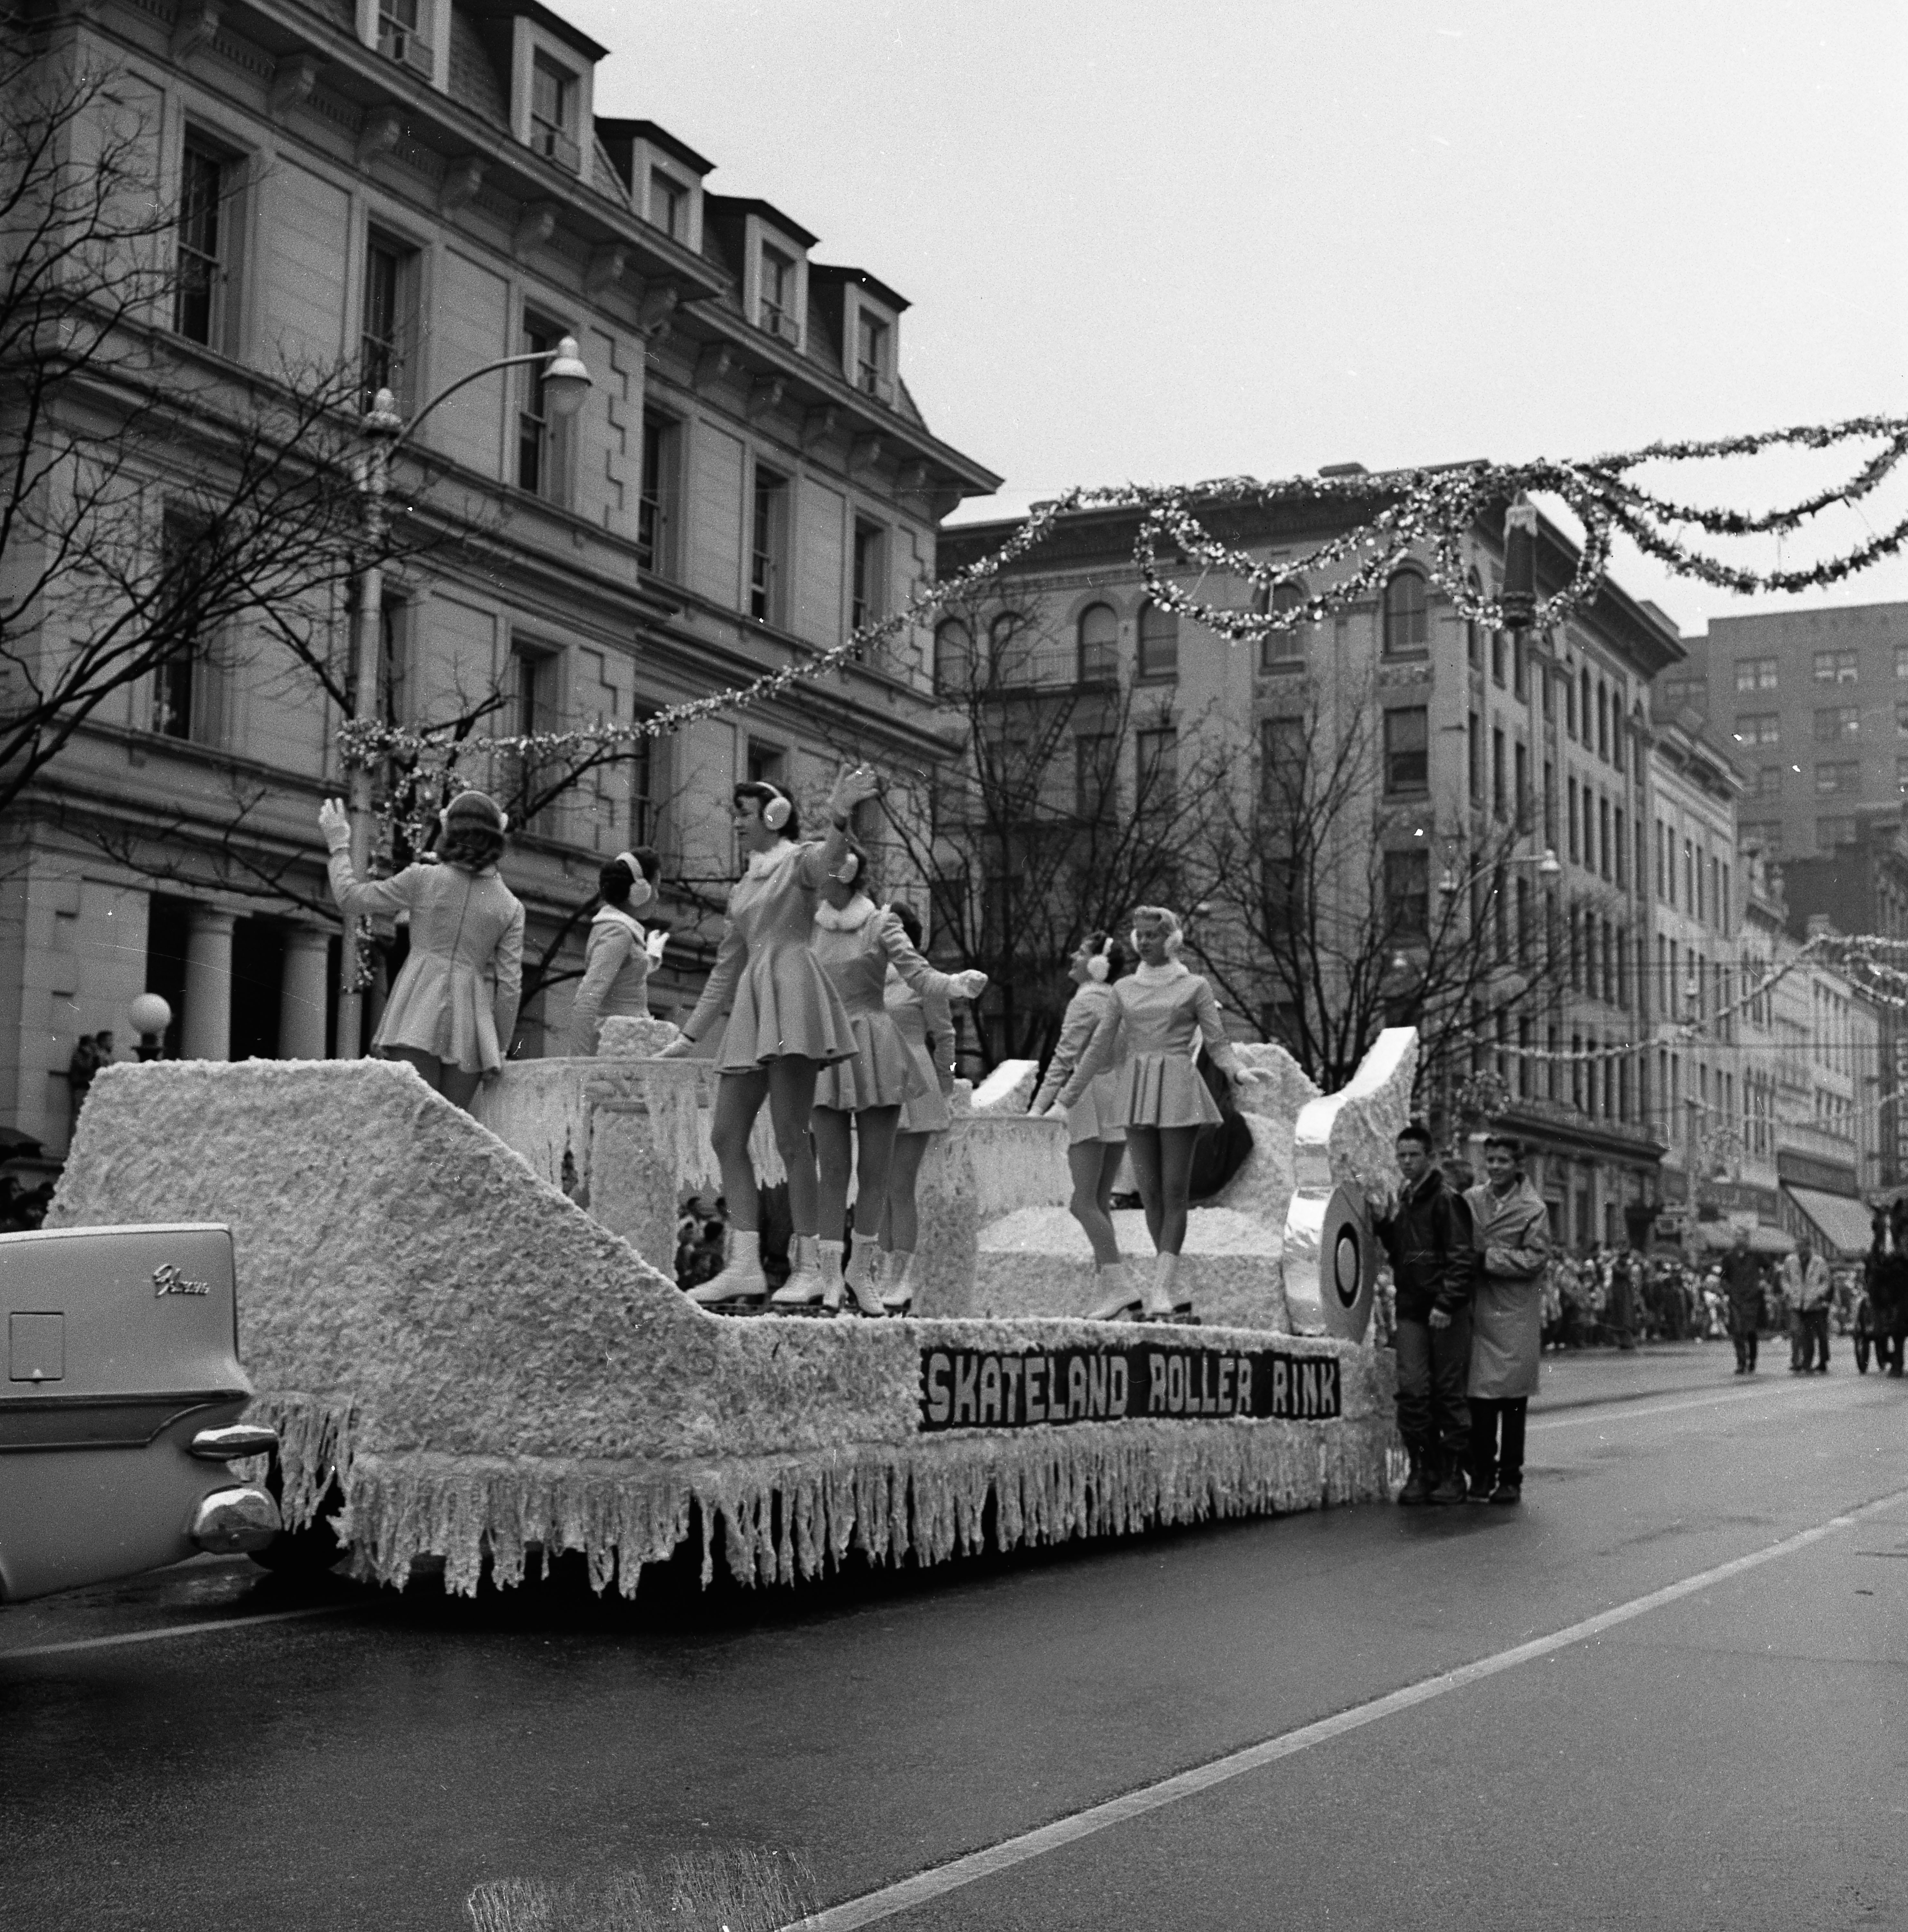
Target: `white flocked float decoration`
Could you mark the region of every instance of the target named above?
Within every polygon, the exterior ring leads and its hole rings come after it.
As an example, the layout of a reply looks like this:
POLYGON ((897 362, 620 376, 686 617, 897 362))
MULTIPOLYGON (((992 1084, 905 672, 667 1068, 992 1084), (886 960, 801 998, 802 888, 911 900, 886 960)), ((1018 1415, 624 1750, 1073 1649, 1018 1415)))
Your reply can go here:
MULTIPOLYGON (((602 1058, 514 1066, 479 1104, 497 1132, 447 1104, 406 1066, 386 1063, 158 1063, 104 1070, 89 1096, 48 1224, 64 1226, 208 1220, 231 1226, 239 1276, 242 1354, 260 1392, 255 1412, 281 1431, 287 1520, 308 1522, 335 1474, 346 1502, 338 1522, 360 1576, 398 1584, 420 1558, 441 1558, 447 1588, 516 1582, 537 1552, 582 1551, 594 1583, 633 1594, 642 1573, 697 1536, 705 1581, 717 1553, 742 1580, 797 1582, 848 1559, 934 1564, 967 1552, 1382 1498, 1394 1438, 1389 1358, 1342 1334, 1290 1335, 1266 1327, 1142 1328, 1066 1318, 802 1322, 708 1317, 643 1257, 667 1261, 679 1189, 706 1181, 706 1066, 602 1058)), ((1050 1123, 979 1115, 947 1137, 940 1156, 953 1179, 930 1205, 947 1254, 972 1266, 984 1171, 996 1210, 1050 1189, 1065 1160, 1050 1123)), ((1378 1101, 1395 1100, 1397 1064, 1378 1101)))
POLYGON ((1370 1319, 1381 1253, 1371 1224, 1371 1207, 1384 1208, 1395 1190, 1396 1134, 1406 1123, 1417 1052, 1414 1029, 1386 1029, 1345 1090, 1306 1101, 1298 1114, 1293 1134, 1294 1189, 1286 1217, 1282 1259, 1287 1308, 1294 1331, 1363 1341, 1370 1319))

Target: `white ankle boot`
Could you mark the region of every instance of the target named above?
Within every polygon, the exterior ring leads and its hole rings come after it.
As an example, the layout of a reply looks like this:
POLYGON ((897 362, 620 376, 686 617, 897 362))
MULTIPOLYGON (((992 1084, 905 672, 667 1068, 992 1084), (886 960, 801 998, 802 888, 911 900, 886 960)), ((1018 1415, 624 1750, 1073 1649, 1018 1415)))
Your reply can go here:
POLYGON ((885 1312, 880 1294, 880 1252, 871 1238, 858 1241, 844 1276, 844 1284, 853 1310, 860 1315, 879 1318, 885 1312))
POLYGON ((729 1232, 729 1257, 723 1269, 708 1282, 689 1292, 690 1300, 708 1310, 729 1304, 759 1304, 768 1292, 768 1282, 761 1264, 758 1231, 732 1228, 729 1232))
POLYGON ((843 1294, 843 1241, 822 1239, 817 1244, 820 1272, 824 1283, 823 1306, 831 1313, 840 1312, 843 1294))
POLYGON ((1095 1285, 1096 1300, 1085 1318, 1098 1321, 1134 1320, 1140 1313, 1141 1300, 1133 1288, 1124 1260, 1096 1268, 1095 1285))
POLYGON ((1144 1313, 1147 1319, 1169 1322, 1175 1318, 1175 1281, 1180 1258, 1177 1255, 1161 1253, 1156 1256, 1153 1277, 1146 1292, 1144 1313))
POLYGON ((792 1242, 791 1274, 784 1284, 771 1298, 770 1306, 780 1312, 818 1312, 823 1305, 827 1287, 821 1271, 818 1237, 797 1234, 792 1242))
POLYGON ((912 1252, 896 1251, 890 1251, 886 1256, 885 1286, 881 1297, 882 1307, 888 1315, 904 1316, 911 1310, 913 1289, 911 1276, 914 1258, 912 1252))

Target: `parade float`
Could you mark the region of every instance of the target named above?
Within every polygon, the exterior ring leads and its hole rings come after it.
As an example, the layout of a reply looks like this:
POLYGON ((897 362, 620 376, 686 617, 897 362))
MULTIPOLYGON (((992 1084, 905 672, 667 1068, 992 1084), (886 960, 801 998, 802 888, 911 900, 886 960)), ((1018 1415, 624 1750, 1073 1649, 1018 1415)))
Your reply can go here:
POLYGON ((849 1560, 929 1565, 976 1552, 1379 1498, 1387 1494, 1394 1442, 1389 1360, 1368 1333, 1377 1258, 1363 1202, 1390 1185, 1391 1139, 1405 1117, 1417 1042, 1403 1029, 1386 1034, 1344 1094, 1315 1098, 1297 1070, 1269 1085, 1294 1111, 1252 1118, 1255 1150, 1222 1214, 1250 1229, 1211 1270, 1206 1326, 1096 1324, 1071 1313, 1079 1264, 1064 1240, 1065 1140, 1058 1122, 970 1110, 945 1138, 922 1190, 936 1260, 912 1319, 807 1321, 711 1317, 693 1306, 668 1276, 678 1200, 713 1178, 706 1132, 714 1070, 685 1060, 551 1060, 511 1066, 468 1115, 432 1093, 407 1066, 383 1062, 160 1062, 103 1072, 83 1114, 50 1226, 221 1222, 234 1237, 242 1359, 259 1392, 251 1414, 280 1432, 283 1512, 291 1527, 332 1520, 359 1577, 400 1586, 432 1558, 452 1592, 521 1581, 527 1562, 580 1551, 595 1587, 635 1594, 643 1570, 693 1546, 707 1584, 717 1558, 742 1582, 795 1583, 849 1560), (1009 1255, 990 1231, 1028 1212, 1050 1219, 1019 1241, 1019 1312, 995 1314, 1009 1255))

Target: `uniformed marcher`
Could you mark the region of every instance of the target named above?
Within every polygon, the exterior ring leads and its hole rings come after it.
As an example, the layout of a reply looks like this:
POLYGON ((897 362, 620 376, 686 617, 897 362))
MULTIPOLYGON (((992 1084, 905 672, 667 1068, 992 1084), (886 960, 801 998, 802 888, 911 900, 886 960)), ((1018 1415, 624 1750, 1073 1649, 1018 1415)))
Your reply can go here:
POLYGON ((1492 1134, 1485 1142, 1486 1181, 1466 1192, 1478 1259, 1472 1305, 1471 1357, 1468 1393, 1470 1419, 1470 1501, 1509 1506, 1520 1502, 1528 1401, 1538 1388, 1540 1359, 1543 1284, 1550 1250, 1550 1227, 1546 1205, 1522 1171, 1522 1145, 1512 1137, 1492 1134))
POLYGON ((1723 1256, 1720 1270, 1727 1303, 1727 1326, 1736 1353, 1736 1374, 1754 1373, 1756 1367, 1758 1335, 1764 1307, 1762 1269, 1750 1249, 1750 1231, 1745 1226, 1738 1226, 1732 1246, 1723 1256))

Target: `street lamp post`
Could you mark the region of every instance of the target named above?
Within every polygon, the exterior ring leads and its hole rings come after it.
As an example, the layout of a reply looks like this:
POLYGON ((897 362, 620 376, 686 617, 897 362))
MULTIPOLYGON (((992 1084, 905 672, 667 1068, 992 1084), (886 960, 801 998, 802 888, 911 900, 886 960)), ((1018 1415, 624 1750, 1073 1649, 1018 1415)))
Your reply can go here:
MULTIPOLYGON (((560 420, 574 416, 592 384, 574 338, 565 336, 553 350, 500 358, 467 374, 439 392, 407 422, 398 412, 392 391, 380 387, 359 421, 366 447, 359 473, 364 555, 353 619, 352 700, 353 722, 374 719, 377 715, 383 586, 380 555, 387 526, 386 505, 391 458, 399 445, 434 410, 459 390, 482 377, 515 367, 545 364, 541 380, 549 412, 560 420)), ((337 1010, 337 1058, 356 1058, 363 1052, 362 999, 357 934, 347 920, 341 948, 337 1010)), ((372 778, 368 763, 359 762, 350 769, 347 792, 352 866, 361 879, 368 868, 372 824, 372 778)))

